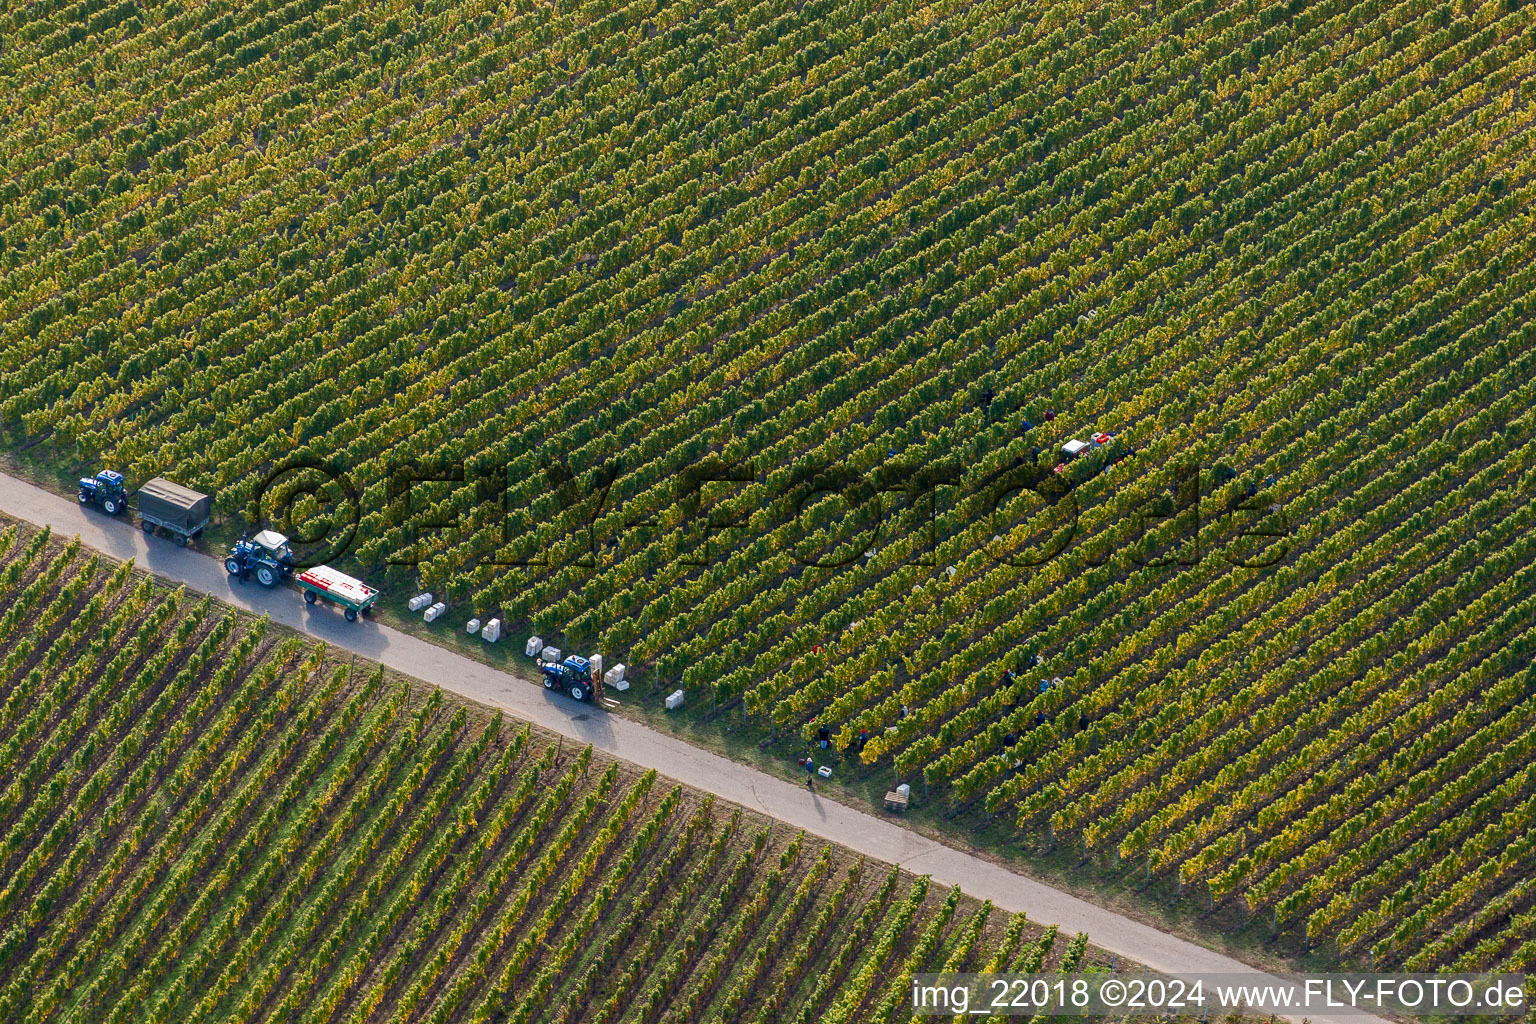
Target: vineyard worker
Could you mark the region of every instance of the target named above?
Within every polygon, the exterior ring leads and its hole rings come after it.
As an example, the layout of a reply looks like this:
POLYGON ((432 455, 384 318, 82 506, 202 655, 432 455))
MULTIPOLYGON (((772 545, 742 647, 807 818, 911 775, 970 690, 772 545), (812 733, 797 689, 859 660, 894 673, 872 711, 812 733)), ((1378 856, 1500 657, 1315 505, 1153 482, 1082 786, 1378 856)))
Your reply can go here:
POLYGON ((1080 732, 1086 730, 1089 725, 1089 718, 1086 711, 1081 711, 1078 720, 1078 728, 1080 732))
POLYGON ((1043 725, 1046 719, 1045 713, 1042 711, 1037 711, 1035 716, 1034 723, 1036 727, 1043 725))
POLYGON ((867 729, 861 729, 858 735, 857 742, 858 753, 862 754, 871 737, 867 729))
POLYGON ((817 735, 821 749, 825 750, 829 747, 830 733, 828 729, 825 725, 818 726, 817 735))
POLYGON ((814 793, 815 765, 813 759, 808 758, 805 763, 805 767, 807 772, 807 787, 814 793))

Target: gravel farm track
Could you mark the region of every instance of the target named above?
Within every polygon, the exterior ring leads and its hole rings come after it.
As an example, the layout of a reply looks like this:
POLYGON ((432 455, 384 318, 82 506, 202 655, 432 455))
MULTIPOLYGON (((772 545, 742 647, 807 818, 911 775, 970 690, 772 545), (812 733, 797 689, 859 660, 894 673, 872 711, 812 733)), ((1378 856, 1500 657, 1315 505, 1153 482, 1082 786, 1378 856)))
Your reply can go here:
MULTIPOLYGON (((942 887, 958 884, 973 898, 990 900, 1001 910, 1026 913, 1036 924, 1056 924, 1066 933, 1086 932, 1094 945, 1163 973, 1246 973, 1254 970, 1245 964, 1076 897, 987 860, 943 844, 745 765, 703 750, 630 719, 604 713, 373 621, 347 622, 329 605, 306 606, 295 591, 268 595, 254 584, 232 586, 219 560, 145 536, 131 523, 80 509, 74 502, 9 475, 0 474, 0 513, 52 529, 57 537, 78 536, 84 544, 118 560, 133 559, 139 567, 282 625, 536 725, 564 735, 682 783, 767 814, 791 826, 931 879, 942 887)), ((1352 1014, 1349 1024, 1383 1024, 1378 1018, 1352 1014)), ((1329 1024, 1329 1017, 1314 1016, 1313 1024, 1329 1024)))

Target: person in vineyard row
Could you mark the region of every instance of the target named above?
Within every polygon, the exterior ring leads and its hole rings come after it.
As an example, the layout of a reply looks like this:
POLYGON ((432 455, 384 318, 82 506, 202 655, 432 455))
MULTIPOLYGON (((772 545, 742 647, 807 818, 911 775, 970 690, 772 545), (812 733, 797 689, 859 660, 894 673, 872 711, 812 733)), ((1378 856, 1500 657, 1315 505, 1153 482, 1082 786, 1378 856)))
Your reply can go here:
POLYGON ((817 736, 820 748, 824 750, 829 748, 830 742, 830 730, 824 725, 819 725, 817 732, 817 736))
MULTIPOLYGON (((1018 734, 1011 731, 1004 736, 1003 743, 1004 750, 1008 750, 1016 746, 1020 738, 1018 734)), ((1012 765, 1013 769, 1018 770, 1022 768, 1023 763, 1021 758, 1016 757, 1012 759, 1012 765)))

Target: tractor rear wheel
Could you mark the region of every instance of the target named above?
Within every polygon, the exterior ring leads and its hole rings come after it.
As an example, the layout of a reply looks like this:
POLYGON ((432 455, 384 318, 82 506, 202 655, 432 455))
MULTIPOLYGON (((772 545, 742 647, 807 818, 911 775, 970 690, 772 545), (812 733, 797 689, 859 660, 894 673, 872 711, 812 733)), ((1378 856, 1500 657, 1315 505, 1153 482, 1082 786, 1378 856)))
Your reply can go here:
POLYGON ((587 696, 586 688, 581 683, 576 683, 571 685, 569 693, 572 698, 578 701, 585 701, 587 696))
POLYGON ((270 587, 276 584, 278 578, 276 572, 272 567, 265 565, 261 565, 256 568, 255 573, 257 579, 263 586, 270 587))
POLYGON ((121 509, 118 499, 109 497, 103 500, 103 509, 110 515, 116 515, 121 509))

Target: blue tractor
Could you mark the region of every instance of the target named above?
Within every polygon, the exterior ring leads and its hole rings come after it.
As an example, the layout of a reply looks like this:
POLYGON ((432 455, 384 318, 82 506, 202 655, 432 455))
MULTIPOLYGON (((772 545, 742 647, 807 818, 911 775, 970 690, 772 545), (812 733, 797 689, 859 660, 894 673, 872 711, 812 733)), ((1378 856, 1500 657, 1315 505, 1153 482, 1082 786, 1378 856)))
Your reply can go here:
POLYGON ((250 539, 242 537, 233 547, 224 564, 229 575, 243 581, 253 575, 264 587, 272 587, 294 571, 294 558, 286 537, 273 531, 263 530, 250 539))
POLYGON ((79 493, 78 498, 81 505, 98 504, 108 515, 118 515, 126 509, 127 505, 123 475, 111 470, 102 470, 93 478, 80 478, 79 483, 79 493))
POLYGON ((545 689, 564 689, 574 699, 580 701, 589 701, 594 693, 591 665, 588 659, 577 655, 569 655, 559 664, 542 664, 545 689))

